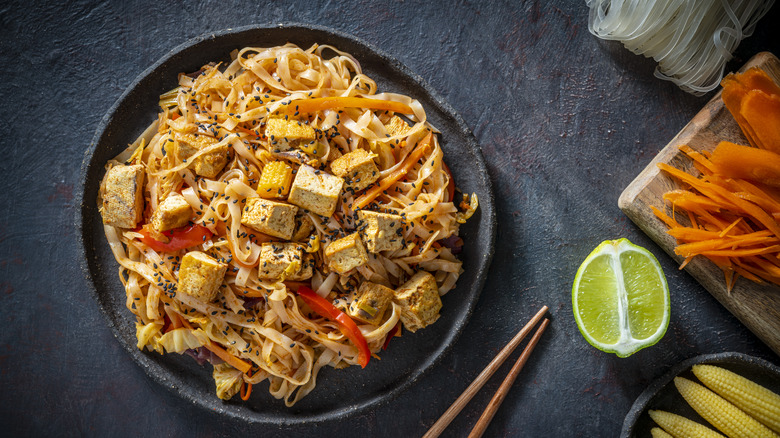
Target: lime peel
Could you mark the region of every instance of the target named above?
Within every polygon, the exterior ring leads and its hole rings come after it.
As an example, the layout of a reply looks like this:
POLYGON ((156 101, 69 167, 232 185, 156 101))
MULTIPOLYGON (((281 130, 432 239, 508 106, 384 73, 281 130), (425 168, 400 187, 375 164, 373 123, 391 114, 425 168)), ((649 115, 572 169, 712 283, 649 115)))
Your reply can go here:
POLYGON ((659 341, 666 332, 670 318, 670 302, 668 286, 661 267, 656 258, 646 249, 636 245, 624 238, 604 241, 591 252, 578 269, 572 289, 572 301, 575 320, 582 335, 590 344, 599 350, 615 354, 620 357, 626 357, 659 341))

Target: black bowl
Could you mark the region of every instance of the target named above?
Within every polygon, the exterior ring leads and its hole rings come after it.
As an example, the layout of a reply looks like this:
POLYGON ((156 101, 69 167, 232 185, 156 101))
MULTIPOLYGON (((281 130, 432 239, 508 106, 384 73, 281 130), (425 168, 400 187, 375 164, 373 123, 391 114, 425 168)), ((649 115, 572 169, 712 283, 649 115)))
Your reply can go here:
POLYGON ((711 364, 727 369, 753 381, 775 392, 780 394, 780 367, 762 359, 736 352, 721 353, 697 356, 682 362, 673 367, 668 373, 651 383, 636 400, 629 411, 624 421, 621 433, 621 438, 638 437, 650 437, 650 430, 657 425, 649 416, 648 409, 662 410, 678 414, 715 429, 688 405, 677 390, 673 382, 674 377, 681 376, 697 382, 697 380, 691 371, 692 366, 698 364, 711 364))
POLYGON ((339 419, 388 401, 410 386, 427 371, 453 346, 475 306, 492 257, 495 232, 495 214, 491 185, 480 149, 474 137, 460 116, 424 81, 399 62, 373 46, 344 33, 317 26, 294 24, 279 24, 230 29, 202 36, 182 44, 145 71, 132 83, 100 123, 82 164, 83 190, 80 194, 77 225, 83 245, 82 267, 91 289, 113 333, 134 359, 153 379, 193 403, 208 409, 247 421, 279 425, 339 419), (216 396, 209 366, 201 367, 188 357, 142 352, 136 348, 134 317, 125 307, 125 293, 117 275, 117 265, 106 242, 97 205, 98 186, 104 172, 104 164, 137 138, 156 115, 159 95, 176 86, 178 73, 195 71, 210 61, 228 61, 231 50, 249 46, 264 47, 282 45, 288 41, 307 49, 313 43, 328 44, 355 56, 365 72, 376 81, 381 91, 400 92, 417 98, 425 108, 431 123, 441 131, 441 143, 448 164, 460 189, 467 193, 476 192, 480 200, 480 208, 467 224, 461 227, 461 234, 466 244, 460 257, 464 264, 465 273, 460 277, 457 287, 444 297, 442 315, 436 324, 414 334, 408 333, 392 342, 380 361, 374 361, 364 370, 354 366, 344 370, 322 369, 315 390, 292 408, 285 408, 283 401, 273 399, 267 392, 267 384, 257 385, 250 401, 221 401, 216 396))

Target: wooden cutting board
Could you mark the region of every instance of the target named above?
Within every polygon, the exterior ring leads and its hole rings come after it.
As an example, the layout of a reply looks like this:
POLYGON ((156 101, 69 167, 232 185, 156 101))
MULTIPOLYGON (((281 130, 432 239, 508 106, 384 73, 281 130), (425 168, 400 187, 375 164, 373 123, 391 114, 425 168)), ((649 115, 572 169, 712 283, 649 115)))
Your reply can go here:
MULTIPOLYGON (((748 144, 738 125, 726 108, 719 93, 706 105, 651 162, 622 193, 618 201, 619 208, 673 258, 682 264, 683 258, 674 254, 676 240, 666 233, 668 227, 654 216, 649 206, 654 206, 670 214, 672 209, 661 199, 664 193, 680 187, 676 180, 659 171, 657 163, 663 162, 697 175, 690 159, 682 155, 677 147, 686 144, 698 151, 713 151, 720 141, 727 140, 742 144, 748 144)), ((684 268, 727 309, 776 353, 780 356, 780 287, 766 284, 759 285, 743 278, 739 279, 729 295, 722 271, 706 258, 697 256, 684 268)), ((758 67, 766 71, 776 82, 780 83, 780 60, 771 53, 763 52, 758 54, 745 64, 740 71, 753 67, 758 67)))

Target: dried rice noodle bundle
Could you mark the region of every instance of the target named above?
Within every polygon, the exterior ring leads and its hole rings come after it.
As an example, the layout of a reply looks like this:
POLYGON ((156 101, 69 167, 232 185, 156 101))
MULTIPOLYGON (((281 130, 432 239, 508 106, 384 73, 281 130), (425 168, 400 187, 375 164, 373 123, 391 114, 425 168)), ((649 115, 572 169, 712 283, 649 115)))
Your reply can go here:
POLYGON ((741 40, 751 35, 757 23, 772 7, 774 0, 672 0, 666 1, 644 0, 585 0, 590 10, 588 25, 590 33, 602 39, 619 41, 634 53, 651 57, 659 63, 655 71, 655 77, 673 82, 685 91, 695 95, 701 95, 716 88, 722 79, 726 61, 730 60, 741 40))

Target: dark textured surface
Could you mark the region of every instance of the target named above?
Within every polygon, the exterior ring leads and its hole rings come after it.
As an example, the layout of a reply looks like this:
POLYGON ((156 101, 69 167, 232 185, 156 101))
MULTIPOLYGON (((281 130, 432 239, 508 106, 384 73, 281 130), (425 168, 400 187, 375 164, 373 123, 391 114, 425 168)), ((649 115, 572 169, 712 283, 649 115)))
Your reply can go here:
MULTIPOLYGON (((337 436, 419 436, 434 422, 503 345, 543 303, 551 307, 552 323, 487 431, 488 436, 617 436, 629 407, 647 384, 680 361, 699 354, 738 351, 779 363, 779 359, 621 214, 616 202, 621 190, 706 102, 652 77, 654 63, 588 34, 585 2, 455 2, 445 7, 435 2, 248 2, 243 6, 228 2, 75 2, 64 3, 6 2, 0 7, 0 81, 3 159, 0 163, 0 384, 0 424, 4 435, 179 436, 337 436), (251 426, 193 406, 145 375, 112 335, 88 290, 78 264, 78 237, 73 227, 81 161, 98 123, 136 76, 175 46, 195 36, 229 27, 283 21, 322 24, 357 36, 389 53, 422 77, 461 114, 481 144, 494 186, 499 227, 494 262, 473 316, 452 351, 437 366, 392 402, 344 421, 289 428, 251 426), (663 341, 624 360, 594 350, 581 338, 571 315, 570 286, 579 262, 603 239, 625 237, 652 250, 666 271, 672 295, 672 320, 663 341)), ((759 23, 754 36, 744 41, 729 66, 733 70, 761 49, 780 53, 777 6, 759 23)), ((496 375, 447 430, 447 436, 466 436, 501 380, 496 375)))

